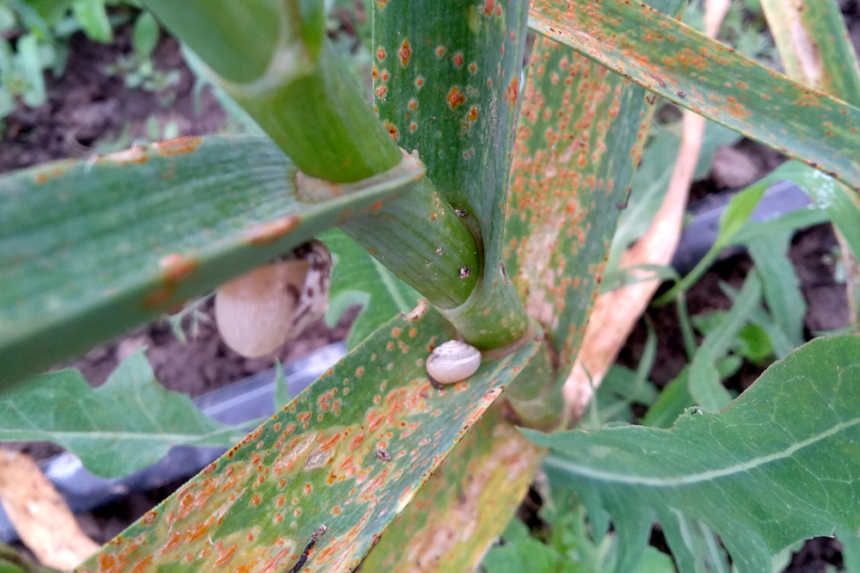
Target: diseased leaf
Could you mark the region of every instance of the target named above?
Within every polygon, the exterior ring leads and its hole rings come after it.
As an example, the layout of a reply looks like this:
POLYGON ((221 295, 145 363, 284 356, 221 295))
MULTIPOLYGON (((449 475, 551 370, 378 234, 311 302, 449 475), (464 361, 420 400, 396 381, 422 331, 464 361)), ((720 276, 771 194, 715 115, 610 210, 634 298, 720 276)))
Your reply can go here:
POLYGON ((406 507, 430 475, 515 376, 533 357, 540 346, 531 339, 513 353, 495 360, 486 359, 473 377, 440 391, 433 388, 426 376, 424 361, 433 347, 457 335, 437 312, 422 305, 408 316, 391 319, 289 404, 159 506, 151 511, 75 571, 95 573, 107 562, 114 573, 146 571, 214 570, 285 571, 294 566, 312 539, 317 540, 301 572, 345 573, 354 569, 392 520, 406 507))
POLYGON ((526 440, 511 422, 504 418, 502 408, 492 407, 472 428, 450 454, 447 460, 430 478, 403 512, 392 524, 362 564, 362 571, 381 572, 409 571, 413 573, 473 573, 488 547, 517 510, 547 451, 526 440))
POLYGON ((348 307, 357 304, 362 306, 362 310, 353 322, 347 342, 349 348, 353 348, 378 327, 398 313, 406 313, 415 307, 420 295, 408 285, 397 278, 356 243, 342 232, 335 229, 326 232, 319 236, 333 254, 334 264, 331 280, 329 309, 326 315, 326 322, 333 326, 348 307))
POLYGON ((678 564, 691 558, 679 525, 680 518, 700 520, 721 537, 740 573, 770 571, 771 555, 799 539, 830 534, 837 525, 856 532, 860 526, 860 515, 856 510, 860 497, 860 428, 860 335, 815 339, 766 371, 759 380, 723 411, 717 414, 695 410, 680 417, 671 431, 632 426, 609 428, 588 433, 576 431, 548 435, 525 431, 532 441, 554 449, 544 468, 576 486, 587 506, 611 513, 624 551, 642 551, 653 517, 657 516, 678 564))
POLYGON ((390 200, 411 188, 424 172, 419 163, 396 177, 319 204, 299 200, 293 165, 268 138, 244 136, 178 139, 82 161, 63 161, 13 173, 0 180, 0 328, 0 388, 21 379, 178 306, 183 300, 210 292, 216 286, 272 259, 349 217, 390 200))
POLYGON ((530 7, 530 25, 534 30, 567 44, 583 54, 677 104, 832 174, 856 190, 860 188, 860 164, 856 163, 857 132, 860 127, 860 109, 792 81, 744 57, 730 48, 643 4, 619 0, 535 0, 530 7))
POLYGON ((203 415, 186 395, 166 390, 157 381, 142 349, 121 363, 103 385, 93 390, 77 370, 67 369, 38 376, 26 385, 9 392, 0 401, 0 441, 50 441, 59 444, 79 457, 86 468, 95 475, 106 477, 124 476, 157 462, 175 445, 188 444, 228 447, 242 436, 237 431, 203 415))

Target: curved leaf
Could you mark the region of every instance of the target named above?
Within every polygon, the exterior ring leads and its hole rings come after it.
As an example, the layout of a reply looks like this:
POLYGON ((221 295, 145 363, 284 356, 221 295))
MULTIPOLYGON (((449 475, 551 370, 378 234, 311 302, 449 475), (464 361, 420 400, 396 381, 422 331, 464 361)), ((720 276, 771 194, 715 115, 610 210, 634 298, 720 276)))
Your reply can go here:
POLYGON ((856 190, 860 188, 860 164, 855 160, 860 130, 860 110, 842 101, 801 85, 742 56, 730 48, 643 4, 620 0, 537 0, 531 4, 530 23, 533 29, 566 44, 614 71, 679 105, 832 174, 856 190))
POLYGON ((575 484, 590 512, 607 511, 613 517, 621 546, 635 553, 643 548, 654 515, 660 520, 668 542, 679 563, 691 558, 678 520, 697 519, 719 534, 741 573, 769 571, 771 555, 799 539, 830 534, 838 524, 856 532, 860 526, 860 398, 860 335, 814 340, 767 370, 760 379, 726 409, 716 415, 695 409, 682 416, 671 430, 630 426, 604 429, 588 433, 578 431, 544 435, 528 430, 527 435, 537 443, 556 450, 544 467, 575 484))
POLYGON ((184 300, 204 293, 225 281, 272 259, 342 220, 410 189, 423 173, 422 168, 324 203, 304 203, 297 197, 293 164, 266 137, 235 137, 189 138, 140 147, 83 162, 66 161, 20 171, 0 179, 0 330, 0 388, 170 310, 184 300))
POLYGON ((511 355, 495 360, 486 359, 475 376, 439 392, 432 387, 425 374, 424 360, 433 347, 455 336, 448 322, 424 304, 408 315, 388 322, 257 430, 76 570, 82 573, 198 570, 285 571, 299 562, 304 549, 310 546, 302 572, 340 573, 353 570, 381 533, 410 501, 431 473, 499 395, 510 379, 526 366, 540 346, 531 340, 511 355))
POLYGON ((187 395, 166 390, 158 383, 143 352, 139 351, 123 362, 102 386, 92 389, 77 370, 69 369, 37 376, 30 383, 9 392, 0 403, 0 441, 52 441, 74 453, 92 474, 104 477, 120 477, 153 464, 166 455, 171 447, 183 444, 206 445, 228 447, 235 442, 239 431, 207 417, 200 412, 187 395))

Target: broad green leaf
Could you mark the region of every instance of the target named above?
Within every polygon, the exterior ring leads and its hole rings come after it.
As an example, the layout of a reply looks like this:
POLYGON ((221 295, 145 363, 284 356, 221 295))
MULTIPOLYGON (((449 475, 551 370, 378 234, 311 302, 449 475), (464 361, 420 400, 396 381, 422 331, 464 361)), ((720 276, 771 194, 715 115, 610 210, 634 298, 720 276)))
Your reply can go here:
POLYGON ((671 18, 640 4, 618 0, 537 0, 531 3, 530 26, 537 31, 564 43, 618 73, 681 106, 830 173, 856 190, 860 187, 860 165, 855 160, 860 122, 860 109, 789 80, 671 18))
POLYGON ((85 467, 95 475, 106 477, 122 477, 157 462, 175 445, 189 444, 228 447, 241 437, 235 429, 208 418, 197 409, 187 395, 166 390, 157 382, 143 351, 138 351, 117 367, 105 384, 93 390, 77 370, 68 369, 37 376, 28 384, 7 393, 0 403, 0 441, 50 441, 59 444, 80 458, 85 467))
POLYGON ((755 265, 755 269, 762 282, 764 297, 775 321, 793 346, 798 348, 803 342, 803 320, 806 313, 806 304, 800 289, 799 280, 788 254, 793 232, 781 232, 757 239, 747 243, 747 249, 755 265))
MULTIPOLYGON (((555 449, 543 467, 574 484, 589 507, 598 507, 612 514, 617 532, 650 528, 652 516, 659 518, 675 558, 689 553, 677 526, 679 518, 700 520, 720 536, 740 573, 769 571, 772 555, 799 539, 830 534, 837 525, 856 532, 860 526, 857 483, 860 478, 860 403, 860 335, 813 340, 767 370, 757 382, 719 414, 694 410, 680 417, 671 431, 633 426, 609 428, 588 433, 576 431, 548 435, 525 431, 537 444, 555 449)), ((632 545, 624 550, 637 551, 632 545)))
POLYGON ((689 375, 689 391, 695 402, 710 411, 716 411, 728 405, 731 401, 731 396, 723 386, 716 364, 718 358, 708 346, 703 346, 698 349, 690 366, 689 375))
POLYGON ((207 293, 219 284, 268 261, 348 217, 385 202, 410 189, 424 172, 418 166, 396 177, 322 203, 303 202, 297 195, 294 166, 266 137, 215 137, 174 140, 81 161, 65 161, 16 172, 0 179, 0 285, 0 364, 0 387, 33 374, 60 359, 71 356, 173 308, 186 299, 207 293))
POLYGON ((407 317, 397 317, 379 329, 272 418, 78 568, 78 573, 102 571, 104 563, 111 563, 111 572, 152 571, 287 571, 296 564, 315 533, 325 526, 318 538, 301 572, 345 573, 354 569, 392 520, 407 506, 425 481, 519 371, 526 367, 540 346, 531 340, 512 354, 494 360, 486 359, 474 376, 442 391, 434 390, 426 376, 424 362, 431 348, 457 335, 437 312, 422 305, 407 317))
POLYGON ((89 38, 96 41, 104 43, 109 43, 113 41, 113 37, 112 28, 107 15, 105 4, 105 0, 71 0, 72 9, 76 20, 81 26, 89 38))
POLYGON ((362 564, 362 571, 429 573, 434 572, 457 573, 473 573, 488 547, 514 515, 540 466, 546 452, 525 439, 511 422, 504 419, 502 408, 492 407, 472 428, 450 454, 447 460, 430 478, 403 512, 392 524, 362 564))
POLYGON ((19 94, 25 104, 31 107, 37 107, 45 103, 46 95, 38 37, 33 34, 26 34, 18 40, 16 47, 16 53, 14 57, 14 64, 25 83, 19 94))
POLYGON ((842 546, 842 558, 844 569, 847 573, 860 573, 860 537, 858 537, 857 531, 842 526, 836 528, 836 533, 842 546))
POLYGON ((336 229, 325 232, 319 237, 326 245, 332 253, 334 261, 331 280, 329 309, 326 315, 326 320, 329 325, 335 324, 346 309, 351 305, 360 304, 363 308, 352 325, 348 339, 348 348, 353 348, 380 325, 399 313, 406 313, 416 306, 419 296, 415 290, 397 278, 356 243, 342 232, 336 229))

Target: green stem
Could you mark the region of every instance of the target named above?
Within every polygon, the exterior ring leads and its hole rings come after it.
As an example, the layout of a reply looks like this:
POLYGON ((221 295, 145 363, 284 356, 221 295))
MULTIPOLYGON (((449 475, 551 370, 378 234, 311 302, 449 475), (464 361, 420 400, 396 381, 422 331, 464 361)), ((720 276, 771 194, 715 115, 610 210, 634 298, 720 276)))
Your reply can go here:
MULTIPOLYGON (((311 0, 255 0, 241 7, 232 0, 187 0, 179 4, 169 0, 144 1, 176 36, 188 43, 218 77, 219 84, 247 111, 305 175, 328 182, 353 184, 397 167, 402 155, 396 143, 374 114, 325 36, 322 3, 311 0)), ((390 270, 442 310, 467 342, 483 349, 507 346, 525 336, 529 321, 520 300, 509 281, 485 283, 480 232, 473 232, 426 177, 411 195, 367 213, 352 213, 341 228, 390 270)))

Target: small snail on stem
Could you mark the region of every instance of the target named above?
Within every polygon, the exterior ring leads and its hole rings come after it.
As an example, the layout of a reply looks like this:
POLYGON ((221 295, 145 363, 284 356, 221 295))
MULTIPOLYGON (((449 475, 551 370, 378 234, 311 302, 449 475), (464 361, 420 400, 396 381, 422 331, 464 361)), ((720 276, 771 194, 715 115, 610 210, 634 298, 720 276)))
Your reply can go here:
POLYGON ((435 388, 442 389, 442 384, 450 384, 462 381, 476 372, 481 365, 481 354, 477 348, 458 340, 450 340, 435 348, 426 361, 426 367, 428 378, 435 388))
POLYGON ((294 339, 310 324, 322 316, 327 308, 332 260, 327 248, 320 241, 312 241, 297 248, 286 258, 255 269, 223 285, 217 292, 215 299, 215 314, 219 332, 227 345, 241 355, 248 357, 259 357, 274 351, 288 341, 294 339))

